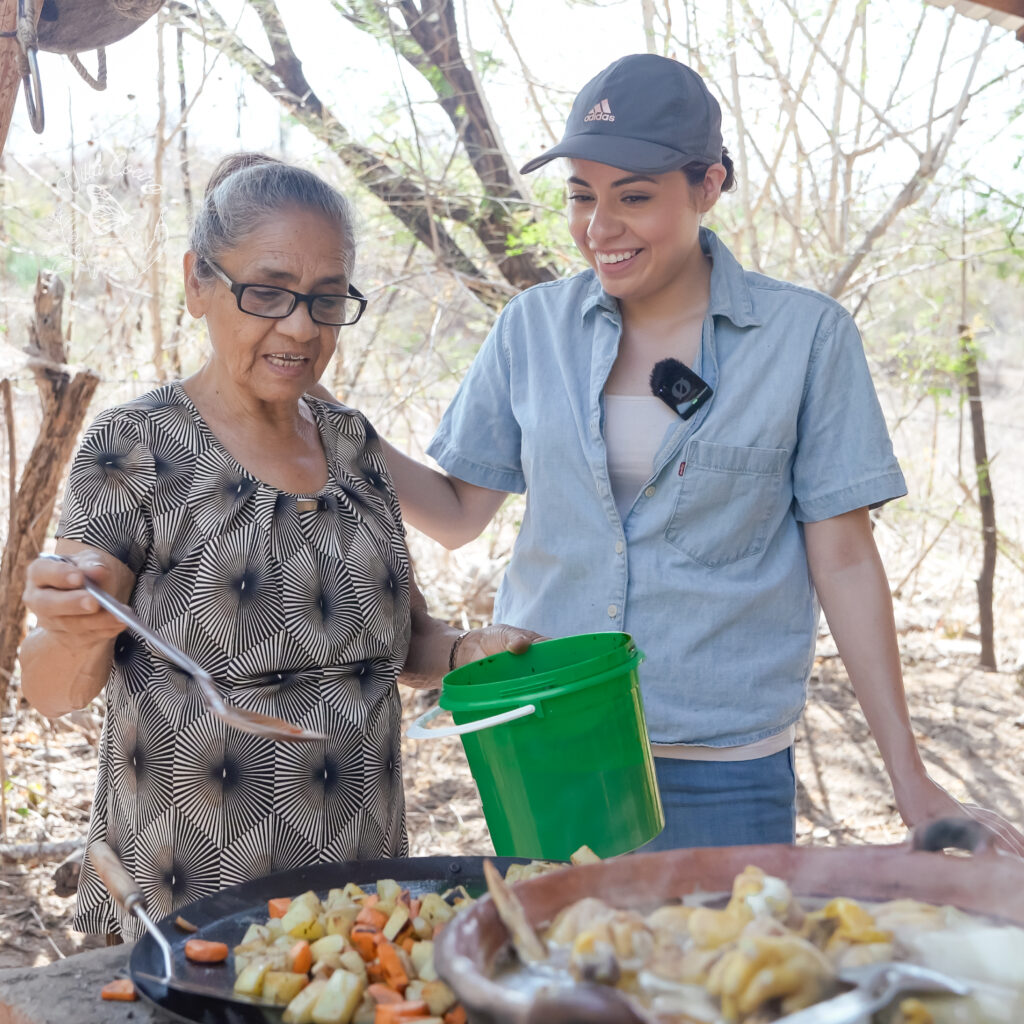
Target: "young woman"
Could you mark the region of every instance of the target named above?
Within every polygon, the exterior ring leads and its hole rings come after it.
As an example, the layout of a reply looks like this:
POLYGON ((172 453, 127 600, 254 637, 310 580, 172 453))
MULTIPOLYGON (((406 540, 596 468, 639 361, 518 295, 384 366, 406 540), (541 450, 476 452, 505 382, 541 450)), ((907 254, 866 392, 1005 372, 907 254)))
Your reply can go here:
MULTIPOLYGON (((835 301, 809 290, 745 271, 701 220, 733 181, 732 163, 722 145, 720 106, 695 71, 655 55, 633 55, 615 62, 586 85, 574 102, 562 141, 522 168, 526 173, 557 157, 566 160, 570 230, 590 269, 569 279, 533 287, 509 302, 484 344, 427 450, 447 472, 437 473, 385 447, 406 520, 452 548, 478 535, 510 491, 528 493, 525 517, 496 601, 495 617, 552 636, 601 630, 629 631, 648 656, 640 676, 668 825, 654 847, 793 841, 795 809, 792 745, 813 661, 820 601, 893 784, 900 813, 908 824, 964 811, 927 773, 914 741, 905 700, 888 583, 873 540, 868 510, 906 493, 852 317, 835 301)), ((1022 838, 998 816, 978 811, 1011 845, 1022 838)))

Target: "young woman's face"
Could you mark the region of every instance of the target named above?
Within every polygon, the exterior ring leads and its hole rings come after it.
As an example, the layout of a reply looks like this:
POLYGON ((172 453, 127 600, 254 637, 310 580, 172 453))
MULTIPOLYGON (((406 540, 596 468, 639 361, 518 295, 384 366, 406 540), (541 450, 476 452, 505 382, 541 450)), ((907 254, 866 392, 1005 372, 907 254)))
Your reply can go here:
MULTIPOLYGON (((320 378, 336 348, 339 327, 314 323, 307 304, 299 301, 287 317, 268 319, 242 312, 227 284, 217 278, 195 279, 195 255, 188 252, 185 259, 187 305, 192 316, 206 318, 213 353, 210 366, 225 386, 233 387, 262 402, 296 401, 320 378)), ((296 206, 279 211, 216 262, 235 283, 271 285, 307 294, 345 294, 348 289, 345 247, 337 226, 318 213, 296 206)))
POLYGON ((703 260, 697 237, 701 215, 714 204, 720 185, 692 187, 680 170, 654 175, 636 174, 593 161, 574 159, 569 161, 568 194, 570 232, 580 251, 594 269, 604 289, 626 305, 657 301, 677 288, 687 269, 703 260))

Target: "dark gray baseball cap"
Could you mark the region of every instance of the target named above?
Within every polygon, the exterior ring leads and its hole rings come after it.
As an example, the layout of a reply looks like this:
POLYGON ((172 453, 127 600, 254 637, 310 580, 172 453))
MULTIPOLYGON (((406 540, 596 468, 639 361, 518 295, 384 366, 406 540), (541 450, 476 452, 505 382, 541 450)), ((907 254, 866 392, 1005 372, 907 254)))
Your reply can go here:
POLYGON ((589 81, 575 98, 561 142, 523 165, 520 173, 528 173, 554 159, 562 157, 592 160, 635 173, 652 174, 667 172, 695 162, 714 164, 722 160, 721 108, 698 73, 678 61, 652 54, 634 54, 619 59, 589 81))

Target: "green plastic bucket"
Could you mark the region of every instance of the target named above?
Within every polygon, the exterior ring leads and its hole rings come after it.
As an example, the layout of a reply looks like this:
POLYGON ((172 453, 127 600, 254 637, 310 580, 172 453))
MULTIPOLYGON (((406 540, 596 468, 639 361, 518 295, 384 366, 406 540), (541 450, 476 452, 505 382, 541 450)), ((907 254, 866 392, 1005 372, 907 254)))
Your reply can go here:
POLYGON ((534 644, 521 656, 506 652, 465 665, 444 677, 440 706, 424 714, 408 731, 416 739, 459 734, 477 787, 496 855, 565 860, 584 843, 603 858, 634 850, 659 834, 664 821, 639 690, 637 669, 643 657, 628 634, 609 632, 567 637, 534 644), (450 710, 457 726, 434 730, 424 726, 444 710, 450 710))

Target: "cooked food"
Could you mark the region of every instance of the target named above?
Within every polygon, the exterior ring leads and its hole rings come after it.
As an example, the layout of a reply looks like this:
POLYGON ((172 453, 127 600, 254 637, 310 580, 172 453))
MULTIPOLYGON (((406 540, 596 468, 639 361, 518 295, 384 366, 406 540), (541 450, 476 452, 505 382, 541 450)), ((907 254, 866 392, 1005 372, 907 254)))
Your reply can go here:
POLYGON ((796 900, 785 882, 749 866, 736 877, 726 905, 669 903, 642 911, 619 909, 591 896, 565 907, 541 934, 549 955, 542 965, 524 963, 501 977, 512 986, 534 990, 558 978, 614 986, 629 995, 657 1024, 769 1024, 840 992, 839 972, 845 968, 904 959, 968 980, 973 988, 969 997, 936 996, 904 999, 876 1019, 885 1024, 1015 1024, 1024 1019, 1024 929, 992 923, 954 909, 907 900, 872 905, 841 897, 816 905, 796 900))
POLYGON ((184 950, 186 958, 196 963, 220 963, 226 960, 229 954, 229 949, 226 943, 199 939, 189 939, 185 944, 184 950))
POLYGON ((101 999, 109 1001, 136 1001, 138 996, 133 982, 127 978, 119 978, 106 983, 101 990, 101 999))
MULTIPOLYGON (((463 886, 415 898, 394 879, 381 879, 371 892, 353 883, 331 890, 324 901, 314 892, 268 900, 266 923, 251 925, 234 951, 234 993, 284 1007, 283 1024, 397 1024, 414 1020, 419 1024, 466 1024, 466 1015, 451 989, 435 973, 433 956, 435 936, 458 912, 475 902, 463 886)), ((566 865, 552 862, 535 862, 510 868, 508 881, 561 869, 566 865)), ((585 847, 573 857, 595 858, 585 847)))
POLYGON ((235 992, 285 1007, 284 1024, 384 1024, 409 1020, 453 1024, 460 1019, 454 995, 433 970, 433 938, 459 909, 474 902, 463 887, 414 898, 393 879, 382 879, 371 893, 352 883, 330 891, 323 901, 312 891, 291 899, 269 900, 266 924, 252 924, 234 950, 235 992))

